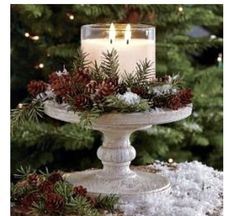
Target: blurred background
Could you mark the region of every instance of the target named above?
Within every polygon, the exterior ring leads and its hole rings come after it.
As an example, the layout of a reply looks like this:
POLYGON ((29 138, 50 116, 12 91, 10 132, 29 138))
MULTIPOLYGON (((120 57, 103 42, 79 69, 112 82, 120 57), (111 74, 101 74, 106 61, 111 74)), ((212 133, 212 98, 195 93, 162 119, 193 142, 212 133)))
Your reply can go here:
MULTIPOLYGON (((132 164, 148 164, 157 159, 166 161, 171 157, 175 162, 198 160, 217 169, 223 169, 223 55, 223 5, 11 5, 11 108, 15 108, 21 103, 30 101, 26 88, 28 82, 33 79, 46 79, 49 73, 63 69, 64 64, 68 71, 72 65, 72 60, 80 43, 80 27, 85 24, 118 22, 151 24, 156 26, 156 75, 171 74, 180 74, 185 81, 185 86, 193 89, 194 96, 193 100, 194 110, 192 116, 183 121, 159 126, 154 126, 147 131, 137 132, 130 137, 137 151, 137 156, 132 164)), ((68 124, 45 117, 39 122, 27 121, 17 126, 17 130, 11 133, 11 160, 12 172, 21 165, 29 165, 34 168, 42 168, 46 166, 51 170, 55 169, 70 170, 79 170, 94 167, 102 167, 96 156, 96 150, 100 146, 102 139, 100 132, 81 129, 78 125, 68 124)))

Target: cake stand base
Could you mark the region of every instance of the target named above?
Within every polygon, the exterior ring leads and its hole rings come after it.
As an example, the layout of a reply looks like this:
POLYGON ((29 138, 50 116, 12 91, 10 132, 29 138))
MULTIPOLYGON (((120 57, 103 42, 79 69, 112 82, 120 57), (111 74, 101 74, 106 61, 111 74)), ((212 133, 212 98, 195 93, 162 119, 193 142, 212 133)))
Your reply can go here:
POLYGON ((109 179, 102 177, 103 170, 89 170, 85 171, 77 172, 65 174, 65 179, 74 185, 81 185, 87 188, 90 195, 94 196, 98 196, 99 194, 104 195, 116 194, 119 198, 119 203, 128 202, 132 201, 133 202, 143 201, 148 199, 152 199, 160 193, 165 193, 167 194, 170 190, 170 183, 167 178, 157 174, 150 173, 138 171, 132 171, 133 175, 126 178, 114 179, 109 179))

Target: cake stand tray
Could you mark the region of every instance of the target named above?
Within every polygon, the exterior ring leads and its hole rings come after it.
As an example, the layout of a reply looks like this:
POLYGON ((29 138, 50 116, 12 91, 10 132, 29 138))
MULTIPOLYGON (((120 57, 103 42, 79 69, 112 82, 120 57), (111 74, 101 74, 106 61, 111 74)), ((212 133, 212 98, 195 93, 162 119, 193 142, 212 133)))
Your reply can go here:
MULTIPOLYGON (((160 193, 168 193, 170 189, 170 183, 167 178, 158 174, 154 174, 138 171, 134 171, 130 169, 130 163, 136 157, 136 152, 133 146, 131 146, 129 139, 130 135, 135 131, 149 128, 153 125, 173 122, 181 120, 192 114, 192 105, 187 106, 176 110, 163 109, 159 110, 154 110, 150 112, 134 113, 111 113, 102 115, 92 122, 91 129, 97 130, 103 132, 103 144, 98 148, 97 155, 102 162, 104 169, 83 171, 65 174, 65 178, 74 185, 81 185, 87 188, 88 192, 92 195, 97 195, 101 194, 105 195, 112 194, 116 194, 120 198, 119 202, 131 201, 136 202, 155 197, 160 193)), ((44 105, 44 112, 49 116, 56 119, 72 123, 79 123, 80 121, 79 113, 74 113, 73 111, 69 111, 67 105, 60 105, 52 101, 46 101, 44 105)))

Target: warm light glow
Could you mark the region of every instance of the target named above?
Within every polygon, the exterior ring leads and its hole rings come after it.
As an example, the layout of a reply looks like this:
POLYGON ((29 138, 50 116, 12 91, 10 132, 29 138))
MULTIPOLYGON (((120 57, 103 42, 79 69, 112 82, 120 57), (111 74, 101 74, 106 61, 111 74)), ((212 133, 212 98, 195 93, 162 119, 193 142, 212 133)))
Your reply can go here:
POLYGON ((129 44, 131 37, 131 28, 130 24, 127 24, 125 31, 125 41, 128 45, 129 44))
POLYGON ((29 37, 31 35, 27 32, 23 35, 25 35, 25 37, 29 37))
POLYGON ((109 40, 111 44, 114 42, 116 35, 116 33, 115 28, 113 23, 111 23, 109 30, 109 40))
POLYGON ((36 35, 37 36, 32 36, 31 39, 36 41, 37 39, 38 41, 40 37, 36 35))
POLYGON ((222 62, 222 54, 220 53, 217 58, 218 63, 219 62, 222 62))
POLYGON ((44 64, 42 63, 41 63, 37 66, 40 68, 44 68, 44 64))
POLYGON ((72 20, 74 20, 74 15, 70 14, 72 15, 69 15, 69 19, 72 20))
POLYGON ((183 7, 181 5, 178 9, 179 12, 183 12, 183 7))

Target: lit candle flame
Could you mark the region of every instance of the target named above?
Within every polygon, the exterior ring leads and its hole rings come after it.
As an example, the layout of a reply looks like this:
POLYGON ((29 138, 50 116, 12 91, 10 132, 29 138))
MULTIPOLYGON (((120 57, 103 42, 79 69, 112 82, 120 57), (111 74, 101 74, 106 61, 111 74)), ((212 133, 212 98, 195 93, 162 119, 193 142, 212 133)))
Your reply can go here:
POLYGON ((125 31, 125 41, 128 45, 129 44, 131 37, 131 28, 130 24, 127 24, 125 31))
POLYGON ((113 23, 111 23, 109 30, 109 39, 111 45, 115 39, 116 35, 116 33, 115 28, 113 23))

